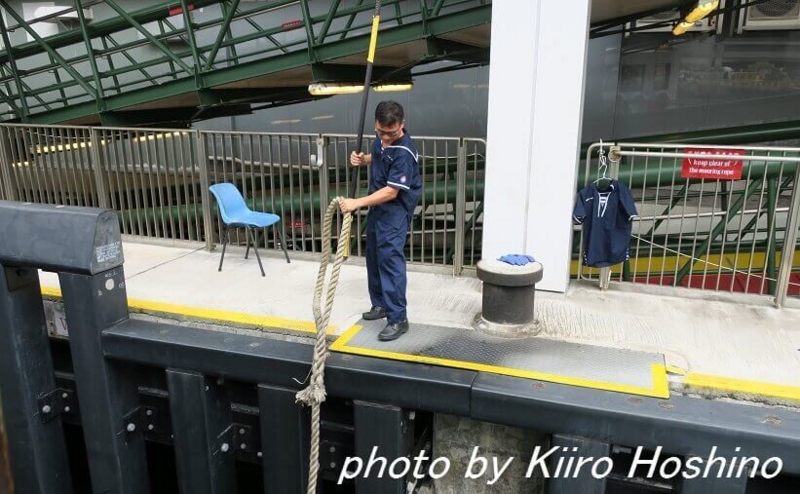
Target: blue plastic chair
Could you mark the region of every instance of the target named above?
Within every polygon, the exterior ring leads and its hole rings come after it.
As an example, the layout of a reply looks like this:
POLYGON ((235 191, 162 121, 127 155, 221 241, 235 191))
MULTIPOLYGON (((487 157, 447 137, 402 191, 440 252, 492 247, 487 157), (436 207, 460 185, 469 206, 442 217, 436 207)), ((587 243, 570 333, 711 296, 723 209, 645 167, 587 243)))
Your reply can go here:
MULTIPOLYGON (((220 183, 210 186, 209 190, 215 197, 219 207, 220 216, 224 225, 222 237, 223 248, 218 271, 221 271, 225 253, 226 246, 229 241, 229 228, 245 228, 247 245, 245 259, 248 258, 251 242, 257 258, 262 276, 266 276, 263 267, 257 248, 257 232, 259 228, 265 228, 280 222, 280 216, 270 213, 253 211, 249 209, 242 195, 232 183, 220 183)), ((290 261, 279 227, 275 228, 288 264, 290 261)))

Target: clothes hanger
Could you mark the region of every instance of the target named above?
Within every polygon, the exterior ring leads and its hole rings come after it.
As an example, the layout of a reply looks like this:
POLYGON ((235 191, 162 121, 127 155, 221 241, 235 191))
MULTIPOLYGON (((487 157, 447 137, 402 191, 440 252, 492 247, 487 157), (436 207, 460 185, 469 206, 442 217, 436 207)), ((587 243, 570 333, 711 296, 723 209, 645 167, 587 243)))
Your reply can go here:
POLYGON ((602 175, 592 183, 597 184, 600 188, 606 188, 613 178, 607 176, 606 173, 608 167, 607 165, 605 153, 603 149, 603 143, 601 138, 600 143, 600 148, 598 153, 599 157, 599 169, 602 175))

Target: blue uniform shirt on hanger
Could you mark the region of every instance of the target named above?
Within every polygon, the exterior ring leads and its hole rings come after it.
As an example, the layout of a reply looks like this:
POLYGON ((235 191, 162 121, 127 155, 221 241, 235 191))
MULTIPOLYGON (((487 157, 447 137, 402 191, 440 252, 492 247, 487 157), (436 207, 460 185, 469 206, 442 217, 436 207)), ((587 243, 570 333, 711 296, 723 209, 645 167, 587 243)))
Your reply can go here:
POLYGON ((420 174, 418 152, 410 137, 404 130, 404 136, 393 142, 391 146, 383 147, 380 139, 376 138, 371 146, 372 162, 370 169, 369 194, 388 186, 397 189, 398 193, 395 199, 371 208, 368 215, 366 260, 367 264, 369 290, 372 306, 385 308, 388 324, 406 321, 406 263, 404 250, 411 219, 415 209, 421 198, 422 188, 422 178, 420 174))
POLYGON ((583 264, 590 267, 607 267, 628 260, 633 218, 638 215, 631 190, 625 184, 612 179, 609 185, 603 189, 594 183, 587 186, 578 193, 573 213, 573 224, 583 224, 583 264))

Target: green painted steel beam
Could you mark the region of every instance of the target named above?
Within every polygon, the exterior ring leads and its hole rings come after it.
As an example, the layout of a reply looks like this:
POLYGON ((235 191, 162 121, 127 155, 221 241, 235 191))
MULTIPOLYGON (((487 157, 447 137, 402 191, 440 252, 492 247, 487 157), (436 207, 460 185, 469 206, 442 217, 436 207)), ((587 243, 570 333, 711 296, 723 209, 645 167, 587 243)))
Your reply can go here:
POLYGON ((443 5, 444 1, 445 0, 437 0, 435 5, 434 5, 432 9, 431 16, 435 16, 434 17, 438 15, 443 5))
MULTIPOLYGON (((108 53, 104 53, 107 59, 111 70, 109 73, 116 81, 117 76, 115 70, 112 59, 114 54, 108 53)), ((133 57, 129 54, 127 50, 122 50, 121 52, 126 59, 133 65, 138 64, 133 57)), ((120 47, 119 43, 109 36, 109 37, 104 36, 102 37, 105 47, 106 45, 106 40, 110 41, 114 47, 120 47)), ((142 68, 138 68, 138 69, 146 79, 154 83, 154 78, 142 68)), ((116 82, 116 88, 120 87, 118 82, 116 82)))
MULTIPOLYGON (((116 90, 117 94, 121 93, 122 89, 120 88, 120 84, 119 79, 116 75, 112 75, 113 85, 111 89, 116 90)), ((113 57, 109 55, 105 57, 109 67, 111 70, 115 70, 115 65, 113 61, 113 57)), ((106 37, 100 37, 103 49, 108 49, 108 43, 106 37)))
POLYGON ((229 31, 230 24, 238 7, 240 0, 233 0, 233 3, 230 9, 226 12, 222 26, 221 26, 207 61, 203 69, 204 72, 210 70, 215 60, 221 44, 225 36, 229 31))
MULTIPOLYGON (((653 169, 647 170, 643 167, 636 168, 630 171, 626 171, 618 175, 620 179, 626 182, 631 188, 648 187, 656 187, 660 185, 671 183, 674 177, 681 177, 682 164, 677 161, 670 164, 665 164, 654 171, 653 169)), ((742 178, 747 178, 747 170, 749 169, 749 176, 752 180, 768 178, 775 176, 780 176, 782 166, 784 173, 788 170, 793 170, 799 164, 787 162, 780 163, 780 157, 775 156, 775 162, 764 163, 763 161, 751 161, 742 178)), ((699 180, 692 180, 692 182, 699 182, 699 180)))
POLYGON ((188 74, 194 74, 194 70, 174 54, 169 48, 156 38, 135 19, 113 0, 105 0, 105 3, 115 11, 118 15, 124 19, 133 27, 173 61, 177 64, 188 74))
POLYGON ((98 111, 101 112, 105 109, 105 98, 101 80, 93 49, 92 42, 87 30, 87 25, 82 4, 82 0, 75 0, 76 4, 76 10, 88 57, 94 80, 97 95, 96 102, 98 111))
MULTIPOLYGON (((246 22, 258 32, 263 34, 264 37, 270 41, 273 45, 284 53, 288 53, 288 50, 275 39, 272 35, 267 33, 257 24, 248 16, 246 18, 246 22)), ((236 13, 241 15, 243 13, 237 8, 233 9, 236 13)), ((248 10, 246 14, 250 14, 252 12, 261 9, 257 9, 253 10, 248 10)), ((232 39, 231 33, 229 31, 228 35, 228 39, 232 39)), ((274 4, 270 4, 268 8, 272 9, 274 4)))
POLYGON ((301 98, 312 98, 309 94, 306 86, 301 86, 297 87, 288 87, 264 89, 260 88, 246 89, 237 89, 213 90, 218 100, 217 104, 231 104, 275 102, 290 101, 296 101, 301 98))
POLYGON ((313 61, 312 63, 316 61, 315 50, 316 44, 316 40, 313 29, 313 19, 310 13, 308 5, 308 0, 300 0, 301 11, 303 18, 303 24, 305 29, 307 42, 306 42, 309 60, 313 61))
MULTIPOLYGON (((796 139, 800 138, 800 120, 792 120, 790 121, 712 129, 708 130, 641 136, 627 138, 623 137, 615 139, 615 142, 664 143, 698 144, 735 145, 740 145, 796 139)), ((595 142, 583 142, 581 149, 581 156, 585 156, 588 147, 595 142)))
MULTIPOLYGON (((350 16, 342 33, 341 32, 340 40, 346 39, 346 33, 350 30, 358 12, 353 12, 350 16)), ((361 7, 364 0, 358 0, 356 7, 361 7)))
POLYGON ((754 143, 794 139, 800 138, 800 120, 779 122, 764 124, 714 129, 694 132, 684 132, 641 137, 624 140, 630 142, 660 142, 669 143, 702 144, 708 143, 712 137, 714 144, 737 144, 754 143))
MULTIPOLYGON (((324 63, 316 63, 311 65, 313 82, 326 82, 330 81, 345 82, 353 82, 363 86, 364 78, 364 66, 324 63)), ((396 67, 382 66, 373 66, 373 78, 376 80, 382 80, 397 72, 396 67)), ((396 81, 409 81, 411 77, 410 69, 407 69, 401 73, 395 75, 396 81)))
POLYGON ((490 50, 489 48, 483 48, 443 39, 431 36, 426 39, 426 52, 427 56, 440 58, 445 57, 449 60, 456 60, 467 63, 472 63, 481 62, 488 63, 490 50))
MULTIPOLYGON (((389 29, 380 36, 379 47, 383 48, 457 30, 488 23, 491 18, 491 4, 429 20, 427 24, 429 33, 424 32, 419 22, 389 29)), ((312 62, 307 51, 298 51, 207 72, 204 76, 207 87, 214 87, 282 71, 307 66, 312 62)), ((116 95, 109 95, 106 99, 106 109, 112 111, 197 91, 193 73, 191 78, 184 78, 116 95)), ((360 36, 319 46, 315 50, 316 57, 320 60, 332 60, 365 52, 369 35, 365 34, 360 36)), ((32 120, 38 123, 56 123, 73 120, 96 113, 94 102, 85 102, 30 116, 32 120)))
MULTIPOLYGON (((11 102, 8 104, 15 110, 15 114, 19 117, 25 119, 29 113, 25 95, 22 91, 22 85, 17 68, 15 59, 13 53, 9 53, 8 62, 11 68, 12 75, 16 85, 18 94, 20 101, 21 111, 11 102)), ((5 47, 10 47, 11 46, 3 16, 0 16, 0 31, 2 31, 2 39, 5 47)), ((9 95, 10 98, 13 95, 9 95)))
MULTIPOLYGON (((167 108, 146 110, 106 112, 100 115, 102 126, 121 127, 130 127, 145 126, 165 128, 188 128, 194 115, 202 108, 190 106, 191 107, 167 108)), ((208 114, 206 118, 214 118, 252 113, 249 105, 231 105, 201 109, 208 114)))
POLYGON ((341 0, 333 0, 330 8, 329 9, 322 27, 316 41, 317 44, 323 44, 329 30, 331 24, 334 18, 338 8, 341 0))
MULTIPOLYGON (((161 95, 166 98, 173 96, 196 92, 198 96, 199 103, 197 107, 192 107, 195 113, 199 108, 218 108, 222 106, 234 106, 228 110, 217 110, 203 115, 204 118, 212 118, 211 115, 220 116, 238 115, 252 113, 248 103, 261 103, 269 101, 274 103, 295 102, 300 101, 302 96, 306 97, 301 101, 307 101, 313 99, 307 92, 307 87, 266 89, 259 88, 247 89, 217 90, 209 90, 193 91, 194 87, 191 81, 177 81, 174 85, 175 94, 165 93, 161 95)), ((54 111, 42 116, 53 120, 48 121, 43 118, 38 122, 47 124, 68 121, 86 116, 86 112, 91 110, 92 102, 87 102, 74 108, 67 108, 54 111)), ((109 110, 116 114, 130 115, 133 119, 131 125, 141 125, 148 122, 157 121, 151 118, 134 118, 138 114, 146 114, 145 110, 134 110, 122 113, 123 106, 117 107, 109 106, 109 110)), ((162 84, 164 91, 169 89, 168 85, 173 83, 162 84)), ((114 126, 125 126, 121 120, 114 126)), ((174 111, 167 107, 164 111, 174 111)), ((189 116, 195 114, 190 111, 189 116)))
MULTIPOLYGON (((193 79, 184 79, 165 83, 155 87, 143 88, 118 95, 108 96, 107 101, 107 110, 112 111, 130 107, 139 104, 172 97, 194 92, 195 86, 193 79)), ((94 113, 92 109, 95 105, 94 101, 90 101, 49 111, 32 117, 35 123, 48 124, 53 124, 70 121, 92 115, 94 113)))
MULTIPOLYGON (((165 109, 119 112, 105 112, 100 114, 100 121, 103 126, 114 127, 132 127, 158 123, 163 124, 159 127, 164 127, 166 123, 172 123, 177 121, 184 122, 196 110, 193 108, 171 108, 165 109)), ((186 128, 185 124, 176 127, 186 128)))
MULTIPOLYGON (((48 88, 56 88, 57 86, 62 101, 67 102, 67 97, 65 89, 66 87, 70 87, 75 85, 79 82, 74 78, 69 82, 65 84, 62 80, 59 69, 62 68, 57 65, 55 69, 53 70, 53 74, 56 80, 56 84, 45 88, 44 92, 46 93, 48 88)), ((53 59, 52 55, 49 55, 51 63, 58 63, 53 59)), ((90 93, 88 97, 93 97, 90 93)))
MULTIPOLYGON (((156 21, 169 17, 169 11, 180 6, 180 1, 176 0, 152 6, 132 12, 129 16, 140 24, 156 21)), ((91 23, 88 27, 89 35, 93 38, 112 34, 132 27, 124 18, 115 17, 105 20, 91 23)), ((47 44, 52 50, 76 44, 82 43, 82 35, 79 30, 73 30, 47 37, 47 44)), ((44 51, 39 43, 33 42, 27 42, 12 49, 17 58, 22 58, 38 54, 44 51)), ((219 3, 219 0, 192 0, 195 9, 219 3)), ((8 49, 0 53, 0 63, 8 62, 8 49)))
POLYGON ((189 44, 194 64, 193 70, 195 77, 195 82, 198 88, 203 88, 204 86, 200 67, 201 67, 194 29, 192 24, 192 20, 189 14, 188 4, 186 0, 181 0, 182 9, 182 13, 187 32, 189 44))
MULTIPOLYGON (((294 52, 289 54, 242 64, 234 68, 208 73, 207 82, 210 86, 218 86, 251 78, 309 65, 308 53, 294 52)), ((488 23, 491 18, 491 5, 447 15, 442 18, 429 20, 429 34, 433 36, 488 23)), ((319 61, 329 61, 366 52, 369 35, 365 35, 325 44, 317 47, 316 52, 319 61)), ((427 34, 422 31, 420 22, 393 28, 381 33, 378 49, 422 39, 427 34)))
POLYGON ((81 75, 52 47, 39 36, 28 23, 25 22, 14 9, 9 8, 5 10, 32 38, 54 59, 59 62, 61 66, 87 93, 96 99, 98 94, 95 89, 85 81, 81 75))
MULTIPOLYGON (((703 252, 709 247, 726 228, 729 220, 737 215, 743 208, 747 200, 753 194, 760 184, 762 180, 753 180, 747 185, 746 189, 731 206, 721 219, 714 227, 699 247, 695 248, 693 252, 703 252)), ((682 265, 675 278, 675 283, 679 285, 686 275, 690 274, 696 261, 693 259, 689 259, 682 265)))
POLYGON ((13 99, 10 98, 4 91, 0 89, 0 98, 4 103, 8 104, 11 109, 16 117, 18 118, 22 116, 20 109, 16 105, 13 99))

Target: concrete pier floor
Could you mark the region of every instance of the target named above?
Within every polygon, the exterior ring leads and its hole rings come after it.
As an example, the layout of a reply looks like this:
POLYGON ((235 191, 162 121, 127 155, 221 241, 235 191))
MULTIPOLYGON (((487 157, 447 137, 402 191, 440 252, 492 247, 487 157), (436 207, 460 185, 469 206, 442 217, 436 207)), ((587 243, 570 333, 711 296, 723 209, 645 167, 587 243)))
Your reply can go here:
MULTIPOLYGON (((595 345, 663 353, 672 392, 699 394, 800 407, 800 309, 793 307, 775 309, 767 298, 718 294, 687 289, 646 289, 639 286, 614 286, 606 292, 586 282, 573 282, 566 294, 536 292, 536 313, 543 326, 542 336, 595 345)), ((124 248, 127 294, 133 312, 151 313, 160 317, 212 321, 231 326, 256 327, 306 337, 313 336, 314 326, 311 304, 319 263, 308 256, 294 259, 288 265, 280 252, 261 252, 267 277, 262 277, 253 253, 245 260, 243 248, 228 248, 222 272, 218 272, 219 250, 207 252, 201 244, 165 245, 126 240, 124 248)), ((458 277, 411 266, 408 283, 409 318, 412 324, 421 323, 471 330, 469 325, 481 306, 481 282, 470 274, 458 277)), ((361 258, 350 258, 342 265, 329 331, 337 336, 351 327, 370 306, 367 289, 366 271, 361 258)), ((58 277, 52 273, 40 273, 44 294, 59 295, 58 277)))

